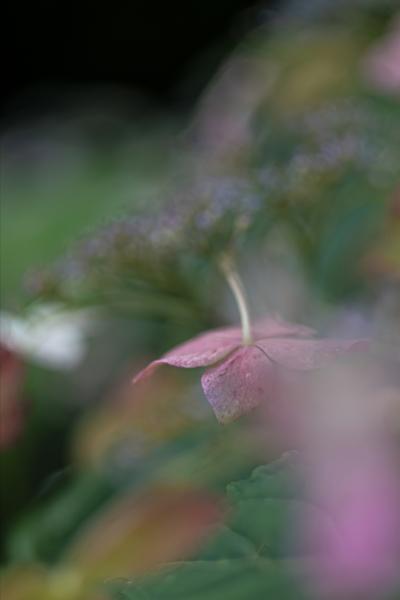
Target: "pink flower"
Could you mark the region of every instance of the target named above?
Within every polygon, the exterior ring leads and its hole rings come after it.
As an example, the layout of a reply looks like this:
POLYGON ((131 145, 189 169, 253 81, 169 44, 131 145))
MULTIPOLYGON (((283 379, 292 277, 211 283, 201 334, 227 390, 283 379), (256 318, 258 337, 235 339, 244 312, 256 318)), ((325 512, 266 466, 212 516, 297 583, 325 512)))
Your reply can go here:
POLYGON ((384 39, 371 49, 366 58, 364 63, 364 67, 366 78, 380 91, 398 94, 400 93, 400 15, 396 16, 390 30, 386 35, 384 39))
POLYGON ((202 388, 219 421, 225 424, 257 406, 270 395, 274 387, 273 383, 280 367, 292 370, 308 371, 322 366, 337 356, 349 351, 363 349, 367 346, 364 340, 315 339, 313 330, 301 325, 288 323, 276 318, 266 318, 252 326, 249 339, 244 343, 241 327, 220 328, 201 334, 169 351, 162 357, 152 362, 134 378, 134 383, 150 375, 160 365, 165 364, 182 368, 208 367, 201 378, 202 388))
POLYGON ((314 378, 309 390, 310 406, 302 414, 303 444, 307 453, 307 494, 313 504, 326 510, 332 519, 333 528, 305 513, 299 517, 299 526, 304 529, 306 544, 317 550, 311 564, 311 577, 318 598, 339 598, 378 599, 386 597, 386 593, 398 580, 400 557, 400 485, 396 440, 390 425, 390 416, 393 406, 390 385, 390 369, 370 359, 326 369, 314 378))
POLYGON ((336 592, 341 594, 362 594, 362 598, 377 598, 385 596, 384 591, 396 579, 400 555, 400 523, 399 512, 400 492, 396 464, 385 441, 368 446, 368 440, 365 440, 364 447, 353 448, 341 438, 340 442, 345 448, 336 449, 321 459, 314 474, 315 501, 326 508, 332 516, 335 527, 323 529, 318 522, 308 522, 309 534, 314 535, 314 541, 319 549, 314 572, 315 582, 322 591, 336 592))

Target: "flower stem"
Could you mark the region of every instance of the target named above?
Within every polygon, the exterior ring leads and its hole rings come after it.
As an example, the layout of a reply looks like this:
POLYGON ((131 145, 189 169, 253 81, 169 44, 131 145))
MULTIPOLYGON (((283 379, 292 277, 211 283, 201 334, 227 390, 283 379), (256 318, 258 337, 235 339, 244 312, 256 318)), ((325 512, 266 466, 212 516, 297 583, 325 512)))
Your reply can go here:
POLYGON ((235 269, 232 260, 225 254, 220 260, 220 267, 235 298, 238 308, 241 320, 243 345, 250 345, 252 341, 249 312, 247 304, 243 285, 239 276, 239 275, 235 269))

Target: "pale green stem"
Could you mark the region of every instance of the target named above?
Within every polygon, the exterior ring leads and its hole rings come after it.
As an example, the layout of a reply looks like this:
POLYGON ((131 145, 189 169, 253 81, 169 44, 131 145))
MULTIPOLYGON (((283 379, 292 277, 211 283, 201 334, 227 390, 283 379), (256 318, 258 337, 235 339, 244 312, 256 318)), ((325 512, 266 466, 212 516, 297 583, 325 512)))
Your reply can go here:
POLYGON ((239 276, 234 267, 231 260, 225 255, 220 261, 221 269, 234 296, 238 307, 241 321, 243 345, 250 345, 252 341, 249 312, 243 286, 239 276))

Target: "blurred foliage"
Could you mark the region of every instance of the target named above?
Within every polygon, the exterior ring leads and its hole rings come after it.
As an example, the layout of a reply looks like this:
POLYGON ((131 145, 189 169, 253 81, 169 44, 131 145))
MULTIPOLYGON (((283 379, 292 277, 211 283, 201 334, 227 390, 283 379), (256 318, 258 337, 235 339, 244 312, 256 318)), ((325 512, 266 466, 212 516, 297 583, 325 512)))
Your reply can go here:
MULTIPOLYGON (((248 479, 228 485, 230 508, 228 528, 224 527, 212 537, 196 560, 182 562, 160 570, 151 575, 123 584, 115 584, 114 598, 134 600, 138 599, 190 598, 194 600, 205 598, 221 598, 232 600, 248 598, 275 597, 286 599, 310 598, 306 591, 309 565, 307 558, 321 549, 315 548, 295 548, 291 546, 296 538, 293 526, 304 519, 307 511, 312 514, 312 518, 324 521, 327 527, 333 527, 333 522, 324 509, 312 503, 300 490, 295 455, 287 454, 274 463, 257 468, 248 479)), ((387 599, 398 597, 388 594, 387 599)))
POLYGON ((114 222, 90 237, 51 271, 36 274, 31 280, 32 290, 62 299, 129 306, 131 312, 174 317, 214 317, 197 281, 218 287, 213 266, 223 251, 261 243, 270 229, 280 224, 286 227, 314 288, 325 297, 342 299, 358 293, 366 282, 360 271, 360 262, 373 236, 377 235, 399 176, 400 120, 397 98, 378 95, 363 82, 362 58, 372 37, 367 25, 356 28, 351 21, 348 26, 335 23, 322 29, 291 32, 289 45, 280 30, 263 41, 260 34, 231 61, 233 91, 237 87, 241 73, 236 61, 247 60, 254 77, 247 82, 247 98, 229 102, 217 91, 205 107, 212 115, 199 115, 195 133, 197 148, 184 148, 193 160, 178 163, 177 183, 171 185, 165 199, 153 201, 153 207, 114 222), (207 118, 225 122, 220 138, 213 140, 207 118), (246 114, 246 124, 236 124, 246 114), (353 261, 352 268, 347 261, 351 254, 353 261))
POLYGON ((169 152, 169 140, 176 126, 172 123, 164 127, 156 118, 140 127, 127 123, 125 118, 111 113, 106 100, 91 114, 75 109, 75 114, 53 116, 28 126, 23 124, 16 131, 10 130, 3 137, 4 164, 2 182, 1 257, 1 291, 3 302, 12 307, 25 299, 21 294, 21 281, 28 268, 54 260, 67 249, 74 239, 126 209, 133 197, 148 194, 156 182, 161 182, 172 158, 169 152))

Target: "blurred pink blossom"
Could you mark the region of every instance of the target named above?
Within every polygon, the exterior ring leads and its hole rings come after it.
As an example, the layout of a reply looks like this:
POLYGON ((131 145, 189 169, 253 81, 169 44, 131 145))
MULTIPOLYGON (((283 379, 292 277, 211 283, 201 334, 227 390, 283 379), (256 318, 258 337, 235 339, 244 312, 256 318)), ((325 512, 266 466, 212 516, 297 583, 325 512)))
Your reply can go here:
POLYGON ((397 16, 393 23, 392 27, 386 37, 368 53, 364 65, 366 78, 377 88, 383 91, 400 94, 400 16, 397 16))
POLYGON ((23 380, 23 365, 18 355, 3 344, 0 344, 0 446, 0 450, 11 446, 18 438, 22 431, 24 423, 24 413, 23 400, 21 395, 23 380))
POLYGON ((325 370, 321 373, 313 394, 310 410, 305 412, 303 419, 303 436, 309 459, 308 488, 313 501, 326 509, 333 519, 335 528, 324 528, 306 517, 304 524, 307 542, 318 550, 312 575, 320 597, 349 598, 381 598, 396 580, 400 558, 400 481, 395 450, 386 423, 389 407, 385 401, 380 376, 372 363, 362 366, 347 365, 325 370))

